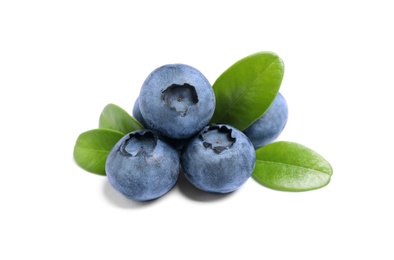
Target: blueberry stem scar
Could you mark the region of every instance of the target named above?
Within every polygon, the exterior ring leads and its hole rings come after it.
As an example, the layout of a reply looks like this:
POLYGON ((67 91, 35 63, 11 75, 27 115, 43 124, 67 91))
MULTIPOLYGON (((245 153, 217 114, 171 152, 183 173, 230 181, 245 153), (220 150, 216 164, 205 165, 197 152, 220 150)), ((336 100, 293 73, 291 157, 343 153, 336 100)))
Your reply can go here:
POLYGON ((173 84, 162 91, 162 98, 164 102, 170 109, 174 110, 179 113, 182 117, 186 115, 189 108, 194 105, 198 103, 198 96, 194 86, 187 83, 182 84, 184 85, 173 84))
POLYGON ((236 142, 236 138, 232 137, 232 129, 230 129, 225 126, 220 126, 214 125, 212 126, 211 126, 205 131, 201 133, 200 137, 203 141, 203 143, 204 147, 212 149, 215 153, 220 153, 228 149, 236 142))
POLYGON ((148 131, 144 131, 146 132, 136 133, 130 133, 128 137, 129 138, 126 138, 122 144, 119 149, 121 153, 127 156, 129 156, 136 157, 141 155, 142 154, 148 155, 152 154, 153 151, 156 146, 158 137, 152 132, 148 131))

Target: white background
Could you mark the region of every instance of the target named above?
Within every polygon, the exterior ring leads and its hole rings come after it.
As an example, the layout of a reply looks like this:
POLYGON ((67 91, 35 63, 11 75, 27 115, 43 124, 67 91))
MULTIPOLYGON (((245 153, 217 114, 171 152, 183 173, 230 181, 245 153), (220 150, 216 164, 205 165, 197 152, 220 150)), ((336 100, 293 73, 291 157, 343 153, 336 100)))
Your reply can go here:
POLYGON ((0 109, 1 117, 0 244, 0 259, 301 259, 394 259, 394 224, 393 201, 394 195, 393 144, 393 104, 394 70, 393 9, 388 1, 133 1, 0 1, 0 109), (289 119, 286 127, 279 139, 301 143, 318 152, 332 164, 334 172, 330 185, 318 190, 298 193, 276 191, 261 186, 251 179, 239 190, 227 196, 215 196, 197 191, 183 180, 167 195, 150 203, 137 203, 126 199, 113 190, 105 177, 87 173, 74 163, 72 153, 76 139, 80 133, 97 127, 99 115, 106 104, 115 103, 131 113, 134 101, 145 78, 154 68, 169 63, 184 63, 196 67, 213 83, 222 72, 239 59, 259 51, 273 51, 283 59, 286 68, 281 90, 289 105, 289 119))

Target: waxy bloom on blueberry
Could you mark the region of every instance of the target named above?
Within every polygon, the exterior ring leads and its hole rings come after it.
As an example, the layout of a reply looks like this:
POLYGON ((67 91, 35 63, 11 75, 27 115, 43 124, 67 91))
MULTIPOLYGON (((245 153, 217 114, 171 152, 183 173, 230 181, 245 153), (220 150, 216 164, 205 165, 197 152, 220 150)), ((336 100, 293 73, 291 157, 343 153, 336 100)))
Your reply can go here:
POLYGON ((110 183, 114 188, 128 198, 139 201, 145 201, 155 199, 167 193, 175 184, 178 178, 179 174, 180 156, 178 151, 160 139, 156 133, 150 130, 139 130, 130 133, 125 136, 113 147, 108 156, 106 162, 106 174, 110 183))
POLYGON ((144 82, 141 88, 139 98, 139 107, 142 117, 145 121, 148 128, 155 130, 168 137, 176 139, 185 139, 194 135, 207 125, 213 114, 215 107, 215 96, 211 85, 202 73, 196 69, 190 66, 182 64, 169 64, 155 69, 147 78, 144 82))
POLYGON ((185 146, 181 158, 181 164, 187 179, 196 187, 204 191, 216 193, 226 193, 234 191, 244 184, 251 175, 254 168, 256 158, 255 151, 251 142, 240 130, 228 125, 221 124, 207 126, 197 135, 190 140, 185 146))

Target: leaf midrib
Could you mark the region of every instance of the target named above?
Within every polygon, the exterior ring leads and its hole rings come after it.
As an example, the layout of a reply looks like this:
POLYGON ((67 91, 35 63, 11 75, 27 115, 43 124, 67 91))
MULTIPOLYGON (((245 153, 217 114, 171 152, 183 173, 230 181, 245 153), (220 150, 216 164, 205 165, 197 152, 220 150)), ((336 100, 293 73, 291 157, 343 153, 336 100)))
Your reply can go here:
MULTIPOLYGON (((303 169, 312 171, 314 174, 319 173, 321 173, 331 176, 330 174, 325 172, 314 169, 301 166, 292 164, 288 164, 279 162, 272 161, 260 160, 256 160, 256 162, 263 163, 268 163, 282 165, 288 166, 292 166, 294 167, 303 169)), ((317 175, 320 179, 321 177, 317 175)))
POLYGON ((89 151, 92 151, 98 153, 96 152, 101 153, 107 153, 107 154, 111 151, 109 150, 105 150, 90 148, 81 147, 77 147, 77 149, 81 149, 89 151))

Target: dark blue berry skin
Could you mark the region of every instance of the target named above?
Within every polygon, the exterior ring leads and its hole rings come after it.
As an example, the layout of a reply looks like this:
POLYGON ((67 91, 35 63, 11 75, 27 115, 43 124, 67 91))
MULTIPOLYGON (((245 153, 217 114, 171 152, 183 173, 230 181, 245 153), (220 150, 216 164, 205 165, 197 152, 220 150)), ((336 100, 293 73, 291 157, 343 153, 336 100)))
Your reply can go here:
POLYGON ((256 157, 254 148, 250 140, 239 130, 229 125, 220 124, 207 126, 184 146, 181 157, 181 165, 187 179, 196 187, 204 191, 215 193, 228 193, 236 190, 244 184, 252 174, 255 165, 256 157))
POLYGON ((132 114, 133 112, 133 117, 145 127, 147 126, 145 120, 142 115, 139 107, 139 97, 138 97, 135 102, 134 104, 132 114))
POLYGON ((201 129, 207 125, 213 114, 215 107, 215 96, 211 85, 202 73, 196 69, 190 66, 182 64, 168 64, 160 67, 154 70, 147 78, 144 82, 141 88, 139 98, 139 106, 141 114, 146 123, 147 128, 155 130, 170 138, 177 139, 187 139, 198 133, 201 129))
POLYGON ((140 130, 129 133, 125 136, 113 147, 108 156, 106 162, 106 174, 110 183, 114 189, 118 191, 128 198, 137 201, 146 201, 155 199, 160 197, 167 193, 175 184, 179 176, 180 162, 180 155, 178 151, 160 139, 158 135, 153 131, 149 130, 140 130))
POLYGON ((288 118, 288 108, 287 103, 282 94, 278 93, 276 97, 271 105, 261 118, 260 118, 249 127, 243 131, 248 137, 251 141, 256 149, 257 149, 270 143, 277 139, 283 130, 287 122, 288 118))

